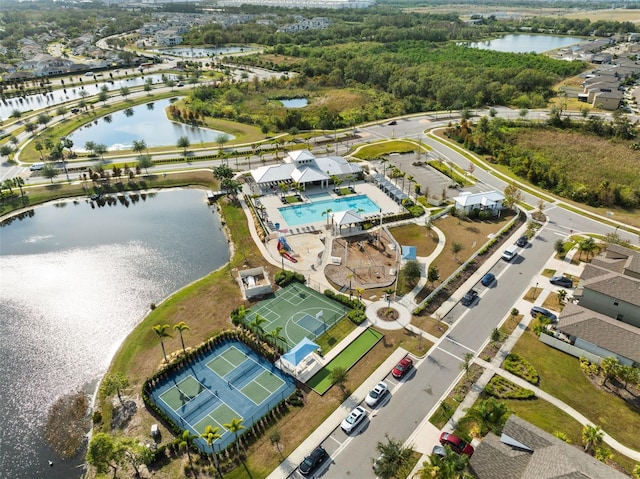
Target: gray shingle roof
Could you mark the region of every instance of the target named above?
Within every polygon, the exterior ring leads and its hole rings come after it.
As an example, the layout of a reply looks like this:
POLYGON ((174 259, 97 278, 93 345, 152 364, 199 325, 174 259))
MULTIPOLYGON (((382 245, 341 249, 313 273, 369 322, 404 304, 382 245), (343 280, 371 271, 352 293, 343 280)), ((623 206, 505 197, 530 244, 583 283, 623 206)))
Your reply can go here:
POLYGON ((485 437, 475 451, 470 462, 473 471, 479 479, 622 479, 626 476, 591 457, 575 446, 570 445, 516 416, 512 414, 505 425, 502 433, 533 449, 533 453, 514 448, 505 444, 495 435, 491 433, 485 437))
POLYGON ((632 360, 640 363, 640 329, 621 321, 616 320, 610 317, 572 303, 567 303, 558 321, 557 328, 564 333, 584 340, 632 360))

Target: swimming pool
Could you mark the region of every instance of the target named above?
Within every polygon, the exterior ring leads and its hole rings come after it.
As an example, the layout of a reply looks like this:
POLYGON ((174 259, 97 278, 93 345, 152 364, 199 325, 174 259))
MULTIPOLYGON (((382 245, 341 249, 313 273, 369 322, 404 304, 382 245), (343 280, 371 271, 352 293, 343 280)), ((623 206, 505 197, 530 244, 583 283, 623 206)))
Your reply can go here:
POLYGON ((341 198, 334 198, 316 201, 309 203, 284 207, 278 209, 282 217, 289 227, 326 220, 326 215, 322 214, 329 209, 334 213, 349 210, 353 210, 361 214, 368 214, 380 212, 380 207, 373 202, 367 195, 358 195, 341 198))

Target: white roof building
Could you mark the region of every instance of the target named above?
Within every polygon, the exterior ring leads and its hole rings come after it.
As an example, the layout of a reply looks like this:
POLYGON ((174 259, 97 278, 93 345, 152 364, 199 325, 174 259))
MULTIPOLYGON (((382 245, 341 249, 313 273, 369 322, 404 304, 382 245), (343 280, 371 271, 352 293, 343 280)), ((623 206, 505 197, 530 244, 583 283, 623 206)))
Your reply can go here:
POLYGON ((494 210, 496 213, 503 208, 504 195, 502 193, 495 191, 487 191, 489 192, 471 193, 466 192, 457 197, 453 198, 457 210, 462 210, 467 214, 474 210, 494 210))
POLYGON ((343 178, 359 175, 361 168, 356 164, 348 162, 342 157, 337 156, 316 158, 310 151, 305 149, 289 152, 284 159, 284 164, 272 165, 259 167, 251 171, 252 178, 260 188, 275 186, 279 183, 284 183, 296 182, 303 186, 310 184, 319 185, 323 187, 327 187, 332 176, 343 178))

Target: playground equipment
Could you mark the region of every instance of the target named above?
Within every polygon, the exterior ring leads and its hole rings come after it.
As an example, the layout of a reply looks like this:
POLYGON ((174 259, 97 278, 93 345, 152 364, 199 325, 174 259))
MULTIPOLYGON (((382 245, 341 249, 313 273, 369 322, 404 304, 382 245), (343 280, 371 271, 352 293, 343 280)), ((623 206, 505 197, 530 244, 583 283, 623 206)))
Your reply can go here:
POLYGON ((286 241, 287 240, 283 237, 278 240, 277 247, 278 251, 280 255, 292 262, 297 264, 297 259, 289 253, 293 251, 286 241))

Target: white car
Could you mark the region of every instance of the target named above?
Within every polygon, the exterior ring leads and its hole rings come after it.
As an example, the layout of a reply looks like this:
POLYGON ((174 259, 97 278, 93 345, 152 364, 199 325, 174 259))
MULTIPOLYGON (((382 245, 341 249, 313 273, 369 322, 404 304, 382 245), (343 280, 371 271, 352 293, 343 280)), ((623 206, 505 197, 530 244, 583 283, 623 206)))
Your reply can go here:
POLYGON ((349 434, 363 421, 367 414, 367 412, 362 406, 358 406, 353 409, 349 415, 342 421, 341 426, 345 433, 349 434))
POLYGON ((368 394, 365 400, 365 402, 368 406, 373 407, 376 405, 387 392, 388 388, 387 384, 383 382, 379 382, 368 394))

